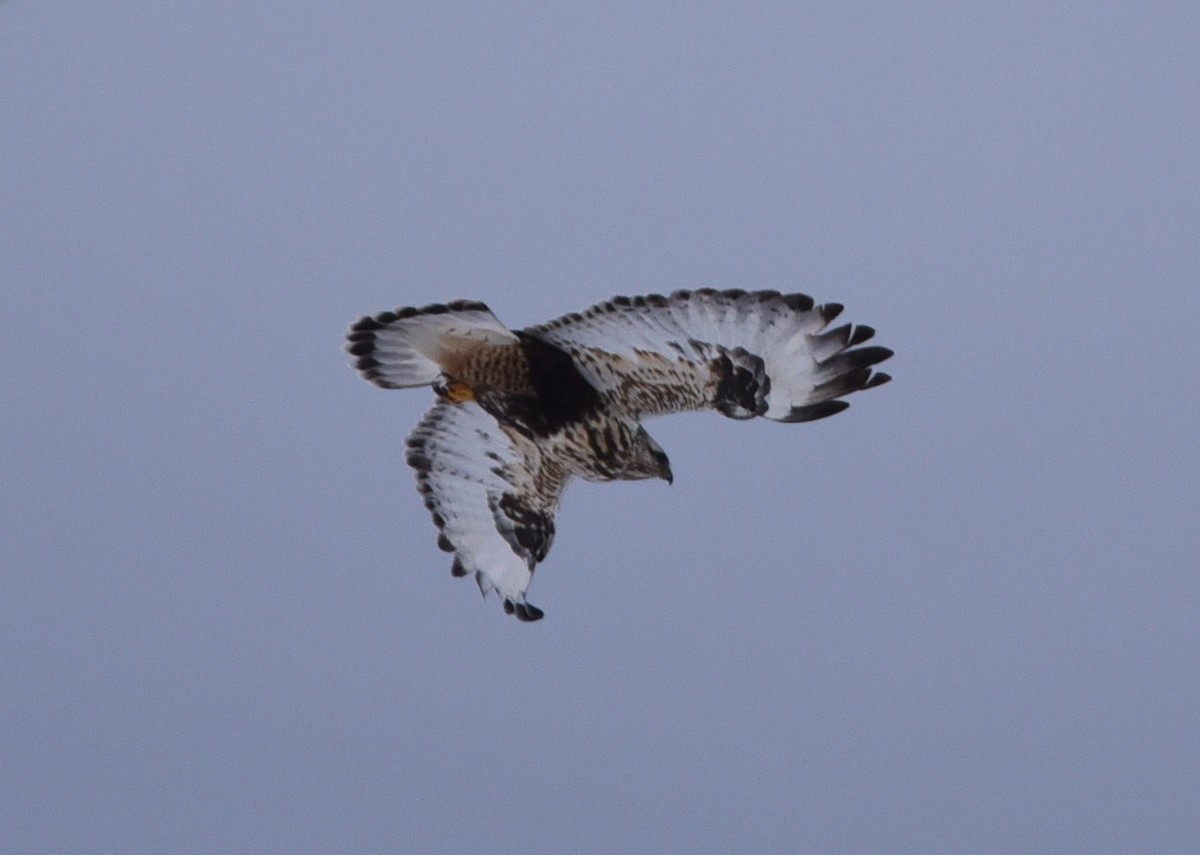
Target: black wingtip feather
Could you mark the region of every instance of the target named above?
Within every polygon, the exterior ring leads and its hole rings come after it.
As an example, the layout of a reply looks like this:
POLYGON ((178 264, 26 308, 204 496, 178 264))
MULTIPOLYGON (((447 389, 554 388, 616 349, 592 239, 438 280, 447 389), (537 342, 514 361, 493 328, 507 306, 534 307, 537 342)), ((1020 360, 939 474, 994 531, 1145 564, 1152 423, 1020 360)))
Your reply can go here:
POLYGON ((812 391, 813 395, 822 398, 832 399, 864 388, 871 375, 871 370, 868 366, 845 371, 815 386, 812 391))
POLYGON ((507 614, 513 615, 523 622, 533 622, 542 619, 545 613, 540 609, 526 602, 516 602, 509 599, 503 599, 503 608, 507 614))
POLYGON ((839 341, 841 349, 849 346, 852 335, 852 325, 848 323, 823 331, 818 337, 823 346, 829 341, 839 341))
POLYGON ((888 348, 876 345, 842 351, 821 363, 822 374, 840 374, 848 370, 874 365, 884 361, 894 355, 894 351, 888 348))
POLYGON ((364 316, 356 322, 350 328, 352 332, 373 331, 380 329, 382 325, 374 319, 368 316, 364 316))
POLYGON ((810 311, 814 308, 815 302, 811 296, 801 293, 785 294, 782 298, 787 306, 793 310, 799 312, 805 312, 810 311))
POLYGON ((540 609, 528 603, 522 603, 518 605, 516 613, 519 619, 526 622, 532 622, 540 620, 544 617, 544 612, 540 609))
POLYGON ((793 407, 787 416, 778 420, 785 423, 795 423, 812 421, 828 417, 841 412, 850 406, 848 402, 837 400, 827 400, 812 404, 793 407))
POLYGON ((854 346, 862 343, 872 338, 875 334, 875 329, 867 325, 857 325, 854 330, 848 342, 848 346, 854 346))
POLYGON ((491 312, 487 305, 480 301, 465 299, 457 299, 446 304, 451 311, 480 311, 491 312))
POLYGON ((839 303, 827 303, 818 308, 825 324, 830 323, 840 315, 844 309, 844 305, 839 303))
POLYGON ((429 456, 421 449, 412 447, 406 455, 406 463, 412 468, 418 472, 429 472, 432 468, 432 462, 429 456))

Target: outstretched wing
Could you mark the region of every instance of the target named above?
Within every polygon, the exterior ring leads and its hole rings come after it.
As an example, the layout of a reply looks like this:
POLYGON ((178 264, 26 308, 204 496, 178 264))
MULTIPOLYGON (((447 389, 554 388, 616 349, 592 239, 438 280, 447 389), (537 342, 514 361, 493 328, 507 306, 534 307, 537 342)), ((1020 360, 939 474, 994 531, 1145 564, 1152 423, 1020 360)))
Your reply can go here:
POLYGON ((619 297, 526 331, 570 353, 590 382, 606 394, 615 406, 638 416, 714 408, 735 419, 760 415, 782 422, 807 421, 831 415, 849 406, 838 397, 889 381, 888 374, 873 372, 870 367, 892 356, 892 350, 876 346, 859 347, 874 335, 872 327, 844 325, 826 329, 844 308, 836 303, 817 305, 807 295, 776 292, 704 289, 675 292, 669 296, 619 297))
POLYGON ((484 349, 517 345, 518 339, 492 313, 485 304, 475 301, 457 300, 444 304, 432 304, 421 307, 405 307, 371 316, 364 316, 351 327, 347 335, 346 350, 356 358, 355 365, 364 378, 380 387, 391 389, 433 384, 444 374, 455 375, 462 364, 484 349))
POLYGON ((456 576, 474 575, 482 593, 497 591, 507 612, 527 621, 540 619, 544 613, 524 600, 536 565, 545 558, 554 537, 554 518, 567 474, 542 455, 536 445, 518 434, 506 432, 495 419, 474 402, 453 403, 439 402, 427 413, 408 438, 407 462, 416 472, 418 487, 439 531, 438 546, 454 555, 451 572, 456 576))

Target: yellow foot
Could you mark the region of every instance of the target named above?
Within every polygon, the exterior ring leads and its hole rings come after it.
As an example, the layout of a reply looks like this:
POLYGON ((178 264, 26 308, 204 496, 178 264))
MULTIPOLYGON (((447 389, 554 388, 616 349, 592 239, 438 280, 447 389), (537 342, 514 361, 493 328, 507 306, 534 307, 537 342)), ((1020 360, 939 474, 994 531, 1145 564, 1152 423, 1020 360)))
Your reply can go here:
POLYGON ((475 396, 473 390, 466 384, 457 380, 452 380, 447 383, 434 385, 435 391, 442 399, 450 402, 457 403, 474 400, 475 396))

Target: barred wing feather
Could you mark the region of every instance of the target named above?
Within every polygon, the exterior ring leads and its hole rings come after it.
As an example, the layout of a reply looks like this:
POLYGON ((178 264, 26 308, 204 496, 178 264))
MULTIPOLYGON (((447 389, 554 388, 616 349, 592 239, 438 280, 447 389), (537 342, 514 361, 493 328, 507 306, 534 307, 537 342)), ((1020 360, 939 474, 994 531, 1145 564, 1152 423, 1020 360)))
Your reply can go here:
POLYGON ((806 295, 775 292, 703 289, 631 298, 619 297, 526 331, 571 352, 590 381, 609 395, 616 405, 636 415, 652 415, 689 410, 715 408, 734 418, 761 416, 784 422, 804 421, 832 415, 848 406, 839 396, 885 383, 891 377, 870 368, 893 354, 888 348, 861 345, 875 335, 872 327, 847 325, 826 329, 842 310, 840 303, 817 305, 806 295))
POLYGON ((456 404, 438 403, 427 413, 408 438, 407 462, 417 473, 418 488, 439 530, 438 546, 454 555, 452 570, 454 576, 473 575, 484 594, 497 590, 507 611, 524 620, 538 620, 543 613, 524 599, 536 566, 547 554, 554 536, 554 517, 567 475, 545 459, 534 443, 504 429, 474 401, 456 404))

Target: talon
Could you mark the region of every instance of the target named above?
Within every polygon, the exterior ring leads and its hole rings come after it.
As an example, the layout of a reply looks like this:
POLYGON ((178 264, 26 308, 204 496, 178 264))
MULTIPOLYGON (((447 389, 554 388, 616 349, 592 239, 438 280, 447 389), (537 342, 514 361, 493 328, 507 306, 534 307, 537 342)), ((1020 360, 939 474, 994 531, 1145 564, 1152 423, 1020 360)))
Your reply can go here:
POLYGON ((474 400, 475 396, 473 390, 466 384, 457 380, 452 380, 444 384, 436 384, 434 387, 435 392, 444 400, 454 403, 459 403, 474 400))

